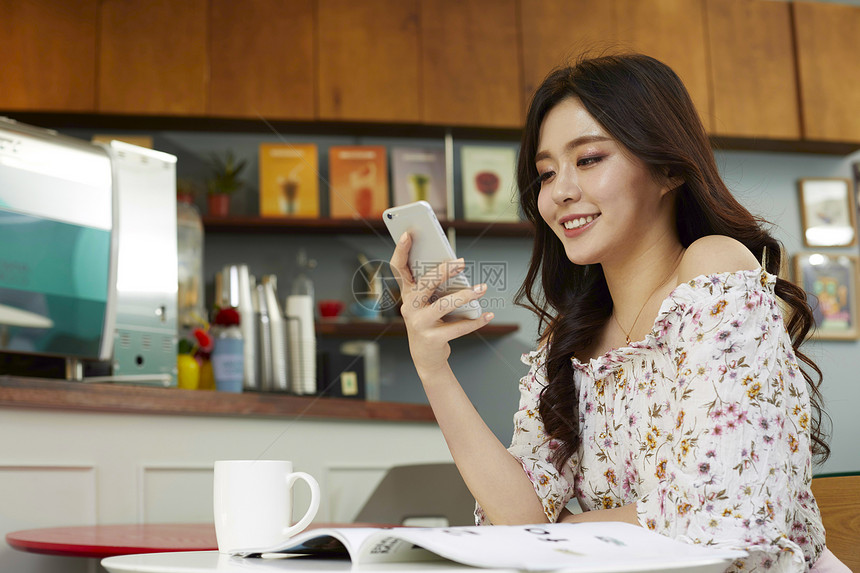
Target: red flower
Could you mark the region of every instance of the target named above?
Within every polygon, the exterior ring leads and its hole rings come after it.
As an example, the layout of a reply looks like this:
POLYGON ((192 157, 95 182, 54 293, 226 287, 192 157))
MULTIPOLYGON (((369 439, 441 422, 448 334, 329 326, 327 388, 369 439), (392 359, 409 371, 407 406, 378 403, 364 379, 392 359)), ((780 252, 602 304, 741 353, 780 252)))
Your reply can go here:
POLYGON ((223 325, 240 325, 240 316, 238 310, 234 308, 222 308, 217 313, 213 322, 214 324, 223 325))
POLYGON ((206 351, 211 351, 213 342, 212 338, 207 331, 201 328, 197 328, 192 332, 201 350, 206 351))

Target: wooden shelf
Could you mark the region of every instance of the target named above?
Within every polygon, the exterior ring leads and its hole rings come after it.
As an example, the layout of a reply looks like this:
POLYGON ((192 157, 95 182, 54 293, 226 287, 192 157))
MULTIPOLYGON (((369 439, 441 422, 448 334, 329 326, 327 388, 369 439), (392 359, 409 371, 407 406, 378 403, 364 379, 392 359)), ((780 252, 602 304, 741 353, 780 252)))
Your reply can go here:
MULTIPOLYGON (((292 218, 237 216, 219 217, 203 216, 203 222, 206 232, 225 233, 243 233, 330 234, 381 234, 388 237, 388 232, 382 220, 310 218, 292 218)), ((504 222, 488 224, 484 222, 458 221, 439 221, 444 228, 453 227, 459 234, 471 236, 481 235, 519 237, 530 237, 533 232, 531 224, 527 222, 504 222)))
MULTIPOLYGON (((334 337, 365 338, 394 337, 404 337, 406 333, 405 323, 402 321, 384 322, 317 322, 316 327, 316 333, 322 336, 334 337)), ((466 336, 480 335, 487 337, 496 337, 510 334, 519 330, 519 324, 488 324, 475 333, 466 336)))
POLYGON ((249 392, 240 394, 112 384, 93 384, 34 378, 0 376, 0 405, 31 408, 118 413, 206 416, 251 417, 286 417, 299 418, 412 422, 435 422, 430 405, 383 402, 371 402, 337 398, 292 396, 282 394, 249 392))
MULTIPOLYGON (((390 122, 329 121, 294 121, 290 120, 156 115, 129 115, 98 113, 70 113, 30 112, 14 110, 0 110, 0 116, 6 116, 28 124, 54 129, 98 129, 143 131, 151 133, 157 131, 225 132, 233 133, 286 134, 292 136, 322 136, 331 135, 361 137, 412 138, 442 138, 449 133, 456 139, 471 139, 519 142, 522 129, 483 127, 432 125, 390 122)), ((712 144, 716 149, 729 150, 824 154, 844 156, 860 149, 860 141, 779 140, 756 137, 710 136, 712 144)))
MULTIPOLYGON (((294 396, 280 393, 248 392, 238 394, 209 391, 199 391, 109 383, 85 383, 51 379, 0 375, 0 406, 99 412, 205 416, 322 418, 328 419, 394 421, 435 422, 430 405, 355 400, 312 396, 294 396)), ((322 336, 344 338, 361 338, 404 337, 406 333, 405 325, 401 320, 383 323, 367 322, 352 322, 348 323, 328 322, 316 323, 316 333, 322 336)), ((520 327, 516 324, 488 324, 476 334, 487 337, 499 337, 516 332, 520 327)))
POLYGON ((143 131, 149 132, 160 131, 220 132, 231 133, 254 133, 266 135, 285 134, 300 136, 329 136, 430 138, 442 139, 449 133, 455 138, 519 142, 522 129, 509 127, 471 126, 467 125, 455 126, 401 122, 338 120, 285 120, 268 117, 262 118, 210 117, 185 116, 181 115, 88 113, 36 112, 11 109, 0 109, 0 115, 9 117, 25 123, 52 129, 97 129, 143 131))
POLYGON ((460 234, 466 236, 477 236, 486 235, 490 236, 519 237, 532 237, 534 233, 534 228, 530 222, 500 222, 492 223, 469 221, 455 221, 448 223, 460 234))

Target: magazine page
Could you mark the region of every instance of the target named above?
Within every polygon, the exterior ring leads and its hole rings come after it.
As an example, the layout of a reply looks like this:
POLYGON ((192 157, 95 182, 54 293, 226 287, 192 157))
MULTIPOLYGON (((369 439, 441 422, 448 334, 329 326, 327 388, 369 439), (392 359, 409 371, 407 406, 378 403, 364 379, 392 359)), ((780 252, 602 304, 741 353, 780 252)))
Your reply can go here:
POLYGON ((367 527, 356 527, 354 528, 320 528, 302 532, 292 537, 285 542, 274 547, 250 549, 234 553, 239 556, 274 556, 274 554, 291 554, 314 555, 337 557, 348 556, 355 562, 357 558, 359 549, 365 541, 381 531, 386 531, 379 528, 367 527))
POLYGON ((399 528, 381 531, 364 541, 358 555, 353 554, 353 564, 427 560, 429 552, 464 565, 489 568, 511 568, 529 571, 569 570, 599 570, 610 566, 614 569, 636 571, 669 569, 684 565, 721 564, 723 569, 733 560, 747 555, 744 551, 720 550, 683 543, 630 524, 611 522, 582 524, 549 524, 518 526, 475 526, 444 528, 399 528), (413 544, 428 552, 412 549, 413 544))

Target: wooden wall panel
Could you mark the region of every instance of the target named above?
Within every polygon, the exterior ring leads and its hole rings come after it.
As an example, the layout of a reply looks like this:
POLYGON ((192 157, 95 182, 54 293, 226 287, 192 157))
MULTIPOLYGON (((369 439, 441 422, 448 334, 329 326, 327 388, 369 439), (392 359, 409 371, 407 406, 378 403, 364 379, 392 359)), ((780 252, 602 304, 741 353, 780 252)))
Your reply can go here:
POLYGON ((23 2, 19 0, 0 0, 0 51, 3 55, 3 88, 0 92, 0 109, 6 110, 87 112, 95 110, 96 38, 98 0, 46 0, 38 2, 23 2))
POLYGON ((310 120, 315 118, 315 2, 311 0, 248 0, 241 2, 229 0, 211 0, 209 27, 209 58, 210 76, 208 109, 210 114, 218 116, 310 120))
POLYGON ((208 73, 207 62, 207 0, 188 0, 181 2, 166 0, 101 0, 101 15, 98 90, 98 111, 113 113, 183 115, 203 115, 206 111, 208 73))
POLYGON ((420 79, 419 0, 319 0, 319 115, 321 119, 408 122, 418 123, 421 116, 419 97, 420 79))
POLYGON ((860 142, 860 46, 860 6, 855 6, 814 2, 793 2, 803 132, 804 138, 812 140, 847 141, 860 142))
POLYGON ((666 63, 680 76, 689 92, 706 128, 710 131, 711 104, 710 99, 704 0, 615 0, 618 39, 623 45, 651 56, 666 63))
POLYGON ((782 139, 800 139, 800 120, 789 3, 757 0, 707 0, 707 16, 711 63, 711 81, 713 88, 713 105, 712 132, 717 135, 782 139))
POLYGON ((615 30, 617 26, 613 4, 604 0, 520 0, 520 18, 522 38, 523 77, 523 101, 526 109, 534 92, 548 73, 554 68, 569 63, 582 53, 598 53, 615 46, 615 30))
POLYGON ((426 123, 469 126, 518 127, 522 125, 521 81, 516 0, 423 0, 421 17, 422 65, 423 75, 422 98, 423 118, 426 123))

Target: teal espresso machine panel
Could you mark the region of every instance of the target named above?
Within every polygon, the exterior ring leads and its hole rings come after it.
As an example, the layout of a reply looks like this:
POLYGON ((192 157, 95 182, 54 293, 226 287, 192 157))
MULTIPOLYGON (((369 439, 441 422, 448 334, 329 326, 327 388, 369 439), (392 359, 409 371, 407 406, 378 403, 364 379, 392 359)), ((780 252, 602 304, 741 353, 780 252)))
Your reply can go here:
POLYGON ((112 353, 114 296, 112 242, 114 234, 112 170, 110 158, 106 151, 88 143, 0 118, 0 351, 95 360, 110 360, 112 353))
POLYGON ((0 352, 65 357, 69 379, 163 386, 176 385, 177 315, 176 181, 175 156, 115 141, 107 145, 92 143, 0 118, 0 352), (69 359, 85 365, 69 375, 69 359))

